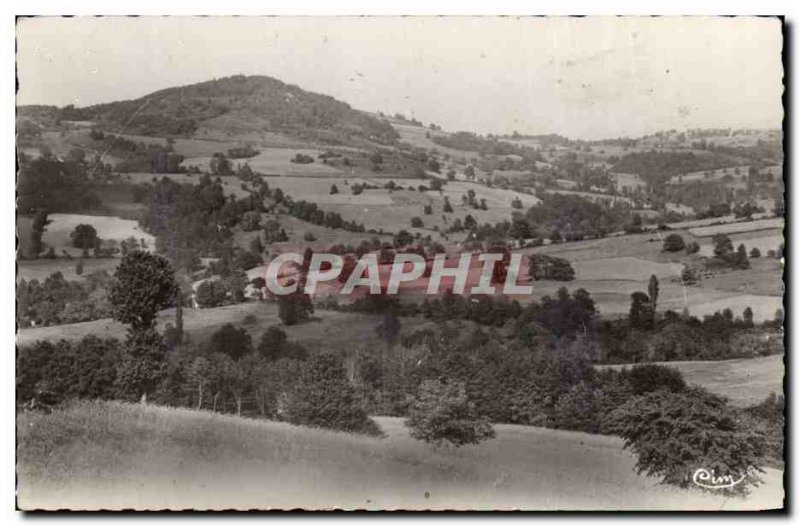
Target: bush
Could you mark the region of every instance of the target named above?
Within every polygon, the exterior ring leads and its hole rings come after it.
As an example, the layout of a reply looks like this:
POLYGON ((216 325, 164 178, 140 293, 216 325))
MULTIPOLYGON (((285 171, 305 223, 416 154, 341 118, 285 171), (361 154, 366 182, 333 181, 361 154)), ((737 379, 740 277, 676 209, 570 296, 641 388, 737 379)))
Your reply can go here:
POLYGON ((699 244, 697 242, 693 241, 686 245, 686 253, 690 255, 699 252, 700 248, 699 244))
POLYGON ((209 308, 221 305, 227 298, 227 290, 222 282, 213 280, 206 280, 198 286, 195 294, 195 298, 198 304, 202 308, 209 308))
POLYGON ((761 481, 757 475, 764 460, 765 446, 763 433, 738 425, 735 412, 728 407, 726 401, 701 389, 693 389, 678 393, 660 391, 632 399, 614 412, 618 432, 625 441, 625 447, 633 451, 638 457, 636 466, 639 473, 660 477, 662 483, 688 488, 697 472, 703 470, 717 477, 729 476, 736 480, 743 476, 742 483, 721 490, 730 494, 745 494, 761 481))
POLYGON ((96 229, 91 225, 87 224, 78 224, 70 234, 70 239, 71 237, 73 247, 87 250, 94 247, 98 241, 96 229))
POLYGON ((494 430, 486 419, 478 416, 472 403, 468 400, 464 385, 460 383, 427 380, 421 383, 419 393, 411 405, 406 425, 410 430, 413 438, 440 446, 447 443, 457 447, 469 444, 475 444, 495 436, 494 430))
POLYGON ((666 366, 654 364, 635 365, 630 371, 626 371, 624 375, 632 387, 634 394, 638 395, 659 390, 665 390, 671 392, 683 392, 686 388, 686 384, 680 372, 676 369, 666 366))
POLYGON ((376 435, 382 434, 380 428, 367 415, 360 403, 354 387, 348 382, 345 369, 340 360, 332 355, 324 354, 315 356, 306 363, 295 385, 287 394, 285 413, 286 420, 293 424, 331 429, 349 432, 376 435))
POLYGON ((296 164, 309 164, 314 163, 314 157, 300 153, 296 153, 296 155, 289 161, 296 164))
POLYGON ((568 281, 574 280, 575 273, 569 261, 565 259, 541 254, 530 254, 528 272, 529 276, 535 280, 545 280, 568 281))
POLYGON ((663 250, 670 252, 675 252, 683 250, 685 247, 685 243, 682 237, 678 234, 673 233, 666 237, 663 244, 663 250))
POLYGON ((225 354, 235 360, 237 360, 251 353, 253 349, 251 335, 243 328, 236 328, 232 323, 227 323, 211 335, 208 346, 209 352, 225 354))

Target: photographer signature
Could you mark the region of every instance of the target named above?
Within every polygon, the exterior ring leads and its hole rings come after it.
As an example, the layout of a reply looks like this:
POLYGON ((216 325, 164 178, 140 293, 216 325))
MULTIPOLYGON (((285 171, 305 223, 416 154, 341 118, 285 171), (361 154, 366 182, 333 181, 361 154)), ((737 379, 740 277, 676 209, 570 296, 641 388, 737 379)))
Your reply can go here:
POLYGON ((709 471, 703 468, 700 468, 695 471, 692 478, 693 483, 704 488, 717 489, 731 488, 742 482, 746 476, 742 475, 740 478, 736 479, 731 475, 725 475, 717 476, 714 470, 709 471))

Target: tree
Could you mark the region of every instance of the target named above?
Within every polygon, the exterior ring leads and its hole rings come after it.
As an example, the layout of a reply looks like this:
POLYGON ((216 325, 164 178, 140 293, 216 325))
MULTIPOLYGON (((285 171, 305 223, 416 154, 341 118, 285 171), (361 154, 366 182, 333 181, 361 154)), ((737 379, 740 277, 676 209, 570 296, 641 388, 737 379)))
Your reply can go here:
POLYGON ((72 245, 76 248, 87 250, 94 248, 98 238, 96 230, 92 225, 86 224, 78 224, 70 234, 70 237, 72 241, 72 245))
POLYGON ((330 188, 330 192, 329 192, 331 195, 340 193, 339 192, 339 190, 336 184, 332 184, 330 188))
POLYGON ((736 413, 728 406, 726 401, 699 388, 694 388, 679 392, 657 391, 630 400, 613 413, 616 431, 625 441, 625 447, 633 451, 638 457, 636 466, 639 473, 660 477, 662 482, 688 488, 699 472, 719 477, 730 477, 731 482, 742 478, 742 483, 721 490, 727 493, 747 493, 750 487, 758 484, 765 453, 765 435, 740 425, 736 413))
POLYGON ((732 263, 734 267, 741 269, 746 269, 750 267, 750 264, 747 256, 747 252, 744 244, 740 244, 737 248, 735 255, 732 258, 732 263))
POLYGON ((695 241, 692 241, 686 245, 686 253, 690 255, 699 252, 700 248, 699 244, 695 241))
POLYGON ((396 234, 394 238, 394 247, 401 248, 411 244, 414 239, 412 235, 407 231, 403 229, 396 234))
POLYGON ((648 286, 648 292, 651 304, 651 308, 654 314, 654 316, 657 309, 657 302, 659 291, 659 283, 657 278, 655 275, 651 275, 648 286))
POLYGON ((523 208, 523 204, 521 199, 517 196, 512 200, 511 204, 512 208, 517 209, 521 209, 523 208))
POLYGON ((668 235, 664 241, 663 246, 663 251, 673 252, 682 251, 685 247, 685 243, 683 238, 679 234, 673 233, 668 235))
POLYGON ((216 175, 223 175, 223 176, 232 174, 232 167, 231 162, 227 159, 225 155, 221 153, 214 153, 212 158, 209 162, 209 170, 211 174, 216 175))
POLYGON ((568 260, 543 254, 531 254, 529 258, 529 263, 528 272, 529 276, 535 280, 545 280, 568 281, 574 280, 575 272, 568 260))
POLYGON ((487 420, 476 413, 473 403, 469 401, 463 383, 438 380, 424 380, 419 388, 419 393, 412 403, 406 423, 412 437, 439 446, 448 443, 456 447, 480 442, 495 437, 494 430, 487 420))
POLYGON ((712 237, 712 242, 714 246, 713 253, 718 259, 728 260, 734 249, 732 242, 728 236, 724 234, 717 234, 712 237))
POLYGON ((252 254, 256 254, 260 256, 264 250, 264 246, 261 240, 260 234, 256 234, 251 240, 249 244, 249 248, 252 254))
POLYGON ((242 230, 246 231, 250 231, 259 230, 261 227, 261 216, 260 212, 254 210, 243 213, 240 223, 242 230))
POLYGON ((298 290, 295 293, 278 296, 279 316, 284 325, 290 326, 309 319, 314 310, 310 297, 298 290))
POLYGON ((448 197, 446 196, 445 196, 443 208, 443 212, 446 213, 452 213, 453 209, 448 197))
POLYGON ((208 387, 212 382, 214 373, 211 362, 205 356, 197 356, 190 364, 187 371, 187 383, 197 394, 197 403, 196 408, 201 409, 203 405, 204 396, 208 387))
POLYGON ((212 334, 208 343, 208 348, 209 352, 214 352, 223 354, 228 356, 234 360, 238 360, 249 354, 253 351, 252 339, 249 333, 243 328, 236 328, 232 323, 227 323, 212 334))
POLYGON ((166 347, 162 337, 151 325, 142 328, 129 330, 126 341, 123 346, 123 356, 117 368, 116 384, 122 397, 131 400, 138 400, 145 402, 149 394, 153 392, 162 378, 165 371, 166 347))
POLYGON ((761 257, 761 253, 758 247, 753 247, 750 252, 750 258, 759 258, 761 257))
POLYGON ((218 306, 224 303, 227 298, 227 290, 224 284, 218 280, 207 279, 198 286, 195 293, 195 299, 198 305, 202 308, 210 308, 218 306))
POLYGON ((287 394, 285 416, 288 421, 294 424, 332 429, 355 433, 381 435, 380 428, 367 415, 362 406, 354 388, 348 381, 345 369, 339 358, 329 354, 322 354, 311 357, 303 368, 294 385, 287 394))
POLYGON ((646 293, 636 291, 631 296, 631 305, 629 313, 629 322, 632 327, 648 330, 653 327, 654 319, 654 312, 652 309, 652 302, 646 293))
POLYGON ((162 257, 148 252, 136 251, 124 256, 115 272, 109 294, 114 319, 128 325, 134 330, 147 330, 154 326, 156 316, 159 310, 173 305, 178 289, 174 277, 174 272, 169 262, 162 257))
POLYGON ((380 337, 390 344, 394 344, 400 331, 401 324, 394 307, 390 307, 384 311, 382 322, 376 327, 376 331, 380 337))
POLYGON ((754 323, 754 315, 753 311, 749 305, 743 310, 743 320, 744 324, 748 327, 752 327, 754 323))
POLYGON ((34 258, 39 256, 43 250, 42 236, 46 227, 50 222, 47 218, 48 214, 46 210, 40 209, 34 213, 31 228, 31 243, 29 255, 34 258))
POLYGON ((415 228, 423 228, 424 224, 421 218, 415 216, 411 218, 411 226, 415 228))

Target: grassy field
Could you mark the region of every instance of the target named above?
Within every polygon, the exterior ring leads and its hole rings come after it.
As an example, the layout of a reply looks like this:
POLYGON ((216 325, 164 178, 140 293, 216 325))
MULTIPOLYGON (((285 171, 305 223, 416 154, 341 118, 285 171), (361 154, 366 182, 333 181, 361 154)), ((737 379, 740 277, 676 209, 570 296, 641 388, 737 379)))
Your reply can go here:
MULTIPOLYGON (((327 175, 336 176, 343 173, 338 169, 324 164, 316 157, 325 150, 280 148, 262 148, 257 156, 244 159, 232 159, 231 161, 234 165, 247 162, 253 170, 269 175, 274 174, 293 176, 323 176, 327 175), (298 153, 311 156, 315 159, 315 163, 305 164, 297 164, 289 161, 298 153)), ((202 170, 208 169, 211 155, 186 158, 183 162, 183 166, 196 166, 202 170)))
POLYGON ((775 229, 782 230, 784 225, 784 218, 771 218, 769 219, 760 219, 752 221, 745 221, 734 223, 700 227, 690 229, 690 233, 696 236, 712 236, 718 234, 732 234, 736 233, 775 229))
POLYGON ((418 232, 422 235, 430 235, 435 239, 444 239, 432 229, 446 230, 457 217, 462 222, 469 213, 480 223, 495 223, 510 219, 514 209, 510 203, 518 197, 526 208, 538 203, 538 199, 530 195, 463 181, 453 181, 446 184, 441 192, 421 192, 415 189, 421 185, 430 186, 429 182, 422 179, 395 177, 390 178, 405 189, 392 191, 383 188, 389 178, 353 177, 271 177, 266 179, 271 188, 279 188, 297 200, 304 199, 318 204, 322 209, 340 213, 345 220, 354 220, 370 228, 394 232, 405 229, 412 233, 418 232), (487 210, 477 210, 469 206, 462 205, 462 197, 470 190, 474 190, 477 200, 486 199, 487 210), (352 195, 351 185, 364 182, 380 188, 368 189, 356 196, 352 195), (454 212, 443 217, 444 197, 449 197, 454 212), (410 227, 410 219, 415 216, 420 217, 424 224, 423 228, 410 227), (423 209, 426 204, 432 205, 433 213, 425 216, 423 209), (340 194, 330 195, 331 184, 336 184, 340 194))
MULTIPOLYGON (((306 346, 313 351, 337 351, 350 352, 360 345, 370 349, 384 344, 374 330, 383 318, 379 315, 317 310, 310 322, 282 328, 290 339, 306 346)), ((200 343, 206 342, 212 333, 227 322, 246 328, 257 344, 261 335, 269 326, 281 325, 276 302, 250 302, 211 309, 184 309, 184 328, 191 342, 200 343), (250 314, 256 319, 251 324, 243 324, 243 319, 250 314)), ((102 319, 87 322, 27 329, 19 331, 17 335, 17 344, 22 346, 38 340, 56 341, 60 339, 75 340, 90 334, 105 337, 125 338, 127 327, 110 319, 102 319)), ((426 319, 403 317, 402 321, 401 334, 406 334, 434 324, 426 319)), ((174 308, 159 313, 157 324, 161 331, 167 323, 175 324, 174 308)))
POLYGON ((57 255, 61 255, 63 250, 74 256, 82 255, 82 250, 72 246, 70 234, 78 224, 88 224, 94 227, 97 232, 98 237, 105 241, 113 240, 119 243, 132 236, 139 242, 144 239, 148 248, 152 249, 155 245, 155 237, 140 229, 137 221, 123 219, 113 216, 68 214, 48 214, 49 223, 46 228, 42 240, 49 247, 54 247, 57 255))
MULTIPOLYGON (((771 393, 782 394, 785 370, 784 363, 784 355, 773 355, 766 357, 720 361, 702 361, 664 362, 660 364, 678 369, 683 375, 687 383, 699 385, 716 394, 727 397, 734 406, 745 407, 760 403, 771 393)), ((629 365, 609 365, 596 367, 618 369, 629 367, 629 365)))
POLYGON ((50 413, 22 413, 18 415, 18 505, 22 508, 137 509, 258 509, 302 507, 312 509, 607 509, 676 509, 715 510, 780 508, 783 500, 782 471, 767 469, 763 484, 747 498, 728 498, 692 489, 684 490, 659 485, 656 480, 635 474, 634 459, 618 438, 512 425, 496 425, 497 438, 480 445, 456 449, 439 449, 411 439, 399 418, 376 418, 387 437, 372 438, 197 411, 106 402, 84 402, 50 413))
POLYGON ((77 258, 70 260, 62 258, 56 259, 19 260, 17 263, 17 279, 24 279, 28 281, 35 279, 42 281, 55 272, 61 272, 65 279, 70 280, 81 279, 76 272, 76 266, 78 262, 82 262, 84 267, 82 276, 84 277, 94 272, 105 271, 111 274, 116 268, 120 260, 119 258, 104 258, 100 259, 90 258, 77 258))

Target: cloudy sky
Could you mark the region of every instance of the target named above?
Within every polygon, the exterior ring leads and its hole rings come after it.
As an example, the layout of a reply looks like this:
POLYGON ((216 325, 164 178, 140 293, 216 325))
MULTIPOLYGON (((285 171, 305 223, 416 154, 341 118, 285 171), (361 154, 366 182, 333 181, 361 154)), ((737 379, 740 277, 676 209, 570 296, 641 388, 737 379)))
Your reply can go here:
POLYGON ((158 89, 237 74, 266 74, 311 91, 329 94, 360 109, 404 114, 453 130, 470 130, 482 133, 559 133, 575 138, 637 136, 669 128, 718 127, 780 127, 782 116, 781 26, 776 19, 734 18, 497 18, 459 17, 215 18, 166 17, 160 18, 41 18, 21 20, 17 26, 18 104, 88 105, 143 96, 158 89))

